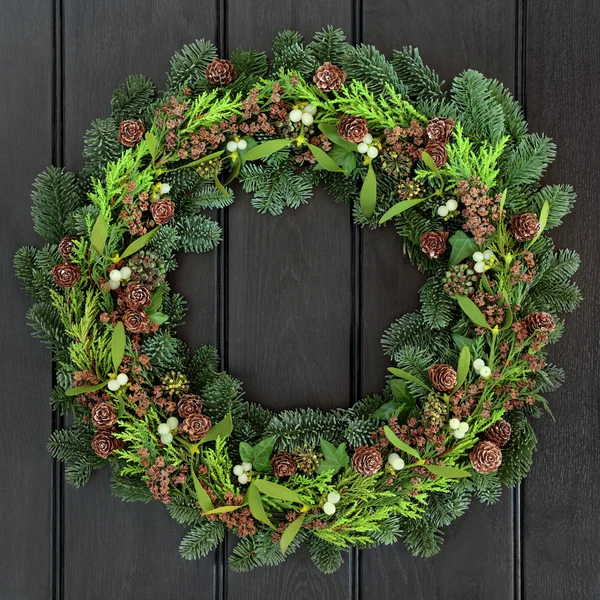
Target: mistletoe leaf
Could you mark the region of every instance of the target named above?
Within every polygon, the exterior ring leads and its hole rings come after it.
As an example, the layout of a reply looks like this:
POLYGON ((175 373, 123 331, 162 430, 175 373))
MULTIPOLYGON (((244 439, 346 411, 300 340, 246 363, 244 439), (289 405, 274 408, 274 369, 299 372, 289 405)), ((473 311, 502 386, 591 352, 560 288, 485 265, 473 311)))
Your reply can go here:
POLYGON ((457 295, 456 298, 459 305, 463 311, 469 318, 475 324, 486 329, 491 329, 483 314, 474 302, 466 296, 462 295, 457 295))
POLYGON ((265 495, 273 498, 289 502, 293 502, 303 504, 302 498, 294 491, 282 485, 263 479, 255 479, 253 483, 260 492, 265 495))
POLYGON ((293 522, 288 525, 281 536, 280 541, 280 547, 282 554, 285 554, 290 544, 296 536, 300 530, 306 517, 306 513, 302 513, 299 517, 296 518, 293 522))
POLYGON ((370 217, 373 213, 375 209, 377 196, 377 179, 371 162, 368 168, 367 174, 364 179, 360 194, 360 205, 363 213, 366 217, 370 217))
POLYGON ((102 212, 100 212, 92 230, 90 239, 92 247, 101 255, 103 254, 108 234, 108 224, 102 212))
POLYGON ((266 512, 258 489, 253 481, 249 487, 246 496, 246 502, 254 518, 270 527, 270 528, 275 529, 266 512))
POLYGON ((407 372, 401 369, 393 367, 389 367, 388 371, 397 376, 405 380, 419 385, 428 391, 432 391, 431 388, 419 379, 407 372))
POLYGON ((340 135, 337 130, 337 126, 333 124, 327 123, 319 123, 318 127, 325 136, 333 143, 343 148, 348 151, 353 152, 357 152, 357 144, 348 141, 343 139, 340 135))
POLYGON ((224 418, 211 428, 205 437, 201 439, 199 443, 202 444, 212 441, 215 441, 218 437, 225 438, 229 436, 233 430, 232 418, 231 413, 227 413, 227 414, 224 418))
POLYGON ((425 198, 417 198, 419 199, 404 200, 396 204, 389 209, 379 220, 379 224, 382 224, 386 222, 405 211, 419 204, 425 200, 425 198))
POLYGON ((440 177, 440 172, 437 166, 429 153, 423 151, 421 155, 421 159, 425 166, 436 175, 440 177))
POLYGON ((160 226, 158 226, 153 229, 145 234, 134 240, 125 250, 120 256, 121 259, 125 258, 132 255, 136 253, 148 244, 158 232, 160 230, 160 226))
POLYGON ((120 321, 114 326, 111 342, 111 351, 113 366, 116 372, 119 368, 124 356, 126 340, 126 336, 123 323, 120 321))
POLYGON ((426 465, 422 465, 431 472, 439 476, 447 478, 465 478, 471 476, 469 472, 465 470, 453 467, 446 466, 426 465))
POLYGON ((207 511, 203 511, 205 515, 214 514, 220 514, 232 512, 247 505, 244 503, 240 505, 223 506, 217 507, 207 511))
POLYGON ((337 164, 335 160, 324 151, 320 148, 307 142, 308 147, 320 166, 325 169, 332 172, 343 172, 343 169, 337 164))
POLYGON ((199 504, 203 512, 211 511, 213 507, 212 501, 200 483, 193 467, 190 470, 192 477, 194 488, 195 493, 195 497, 199 504))
POLYGON ((65 395, 69 397, 74 396, 80 395, 85 393, 92 392, 96 391, 104 387, 109 381, 105 381, 94 385, 74 387, 75 388, 70 388, 65 391, 65 395))
POLYGON ((158 140, 156 136, 152 132, 147 132, 145 136, 145 141, 153 163, 155 162, 157 156, 158 140))
POLYGON ((468 374, 471 362, 471 353, 469 347, 466 345, 462 347, 462 349, 459 358, 457 369, 457 383, 452 393, 453 394, 459 389, 464 382, 468 374))
POLYGON ((244 159, 247 161, 252 161, 268 157, 269 156, 290 145, 293 140, 285 139, 275 139, 273 140, 269 140, 255 146, 247 150, 244 155, 244 159))
POLYGON ((395 447, 416 458, 420 460, 421 458, 419 452, 398 438, 390 428, 388 425, 384 426, 384 431, 387 438, 395 447))

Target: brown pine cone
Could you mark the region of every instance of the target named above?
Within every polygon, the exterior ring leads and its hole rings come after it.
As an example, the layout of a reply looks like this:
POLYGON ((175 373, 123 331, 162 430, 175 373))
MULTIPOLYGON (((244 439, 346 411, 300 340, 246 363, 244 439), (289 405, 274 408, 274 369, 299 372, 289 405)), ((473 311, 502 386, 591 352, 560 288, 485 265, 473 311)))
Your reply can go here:
POLYGON ((435 117, 428 122, 427 129, 427 134, 429 139, 434 142, 440 142, 444 143, 447 142, 454 128, 454 120, 450 118, 435 117))
POLYGON ((100 402, 92 408, 91 415, 93 424, 99 429, 110 429, 115 423, 117 419, 117 412, 110 402, 100 402))
POLYGON ((346 80, 346 73, 338 67, 330 62, 326 62, 316 70, 313 80, 318 90, 325 93, 333 91, 339 91, 346 80))
POLYGON ((452 366, 445 364, 436 364, 429 368, 428 373, 430 379, 435 389, 444 392, 449 392, 453 390, 457 383, 457 373, 452 366))
POLYGON ((58 249, 59 253, 64 260, 68 260, 69 259, 74 248, 74 243, 77 238, 70 236, 64 236, 60 241, 58 245, 58 249))
POLYGON ((337 125, 337 130, 339 134, 344 140, 357 143, 362 142, 363 138, 368 134, 368 128, 366 120, 364 118, 351 115, 343 115, 340 119, 337 125))
POLYGON ((448 232, 429 232, 422 235, 420 239, 420 246, 422 251, 428 256, 433 259, 436 259, 446 251, 447 247, 447 242, 449 234, 448 232))
POLYGON ((204 414, 193 414, 186 417, 183 422, 182 428, 183 432, 187 434, 191 442, 199 441, 207 435, 212 425, 211 418, 204 414))
POLYGON ((102 458, 106 458, 113 453, 114 450, 120 448, 121 446, 118 440, 113 436, 111 431, 107 430, 100 430, 94 434, 91 444, 92 448, 96 454, 102 458))
POLYGON ((287 452, 282 451, 271 458, 270 463, 276 477, 286 477, 295 473, 297 469, 297 465, 292 455, 287 452))
POLYGON ((509 231, 516 240, 521 242, 533 239, 539 231, 540 227, 537 217, 534 213, 526 213, 514 216, 510 219, 509 231))
POLYGON ((167 198, 163 198, 154 202, 150 205, 150 210, 153 218, 156 224, 161 225, 166 223, 174 216, 175 210, 175 206, 173 202, 167 198))
POLYGON ((368 476, 376 473, 382 468, 383 460, 380 452, 377 448, 369 446, 358 446, 355 451, 352 458, 352 465, 354 469, 358 474, 368 476))
POLYGON ((150 331, 148 315, 144 311, 140 311, 133 309, 128 309, 123 315, 122 320, 124 325, 127 330, 133 333, 139 333, 146 334, 150 331))
POLYGON ((427 145, 424 150, 426 152, 430 155, 433 161, 438 168, 442 168, 447 161, 448 157, 446 147, 444 142, 439 142, 429 141, 427 145))
POLYGON ((469 457, 472 465, 477 472, 484 474, 496 472, 502 463, 502 453, 499 447, 490 441, 481 441, 471 450, 469 457))
POLYGON ((142 139, 145 132, 145 128, 143 122, 140 120, 125 120, 120 123, 118 138, 119 142, 125 146, 131 148, 137 145, 142 139))
POLYGON ((552 332, 556 326, 553 316, 549 313, 545 312, 538 312, 536 313, 532 313, 526 316, 523 320, 529 332, 539 331, 552 332))
POLYGON ((129 283, 125 289, 124 298, 128 306, 133 309, 139 310, 150 305, 152 301, 152 297, 151 293, 147 287, 141 284, 133 283, 129 283))
POLYGON ((69 262, 55 265, 51 271, 56 285, 60 287, 67 288, 71 287, 79 281, 80 277, 80 271, 79 267, 69 262))
POLYGON ((500 420, 492 425, 484 431, 484 437, 487 441, 491 442, 497 446, 500 447, 504 446, 509 441, 511 434, 511 427, 510 423, 504 420, 500 420))
POLYGON ((220 87, 228 86, 237 76, 233 65, 231 61, 225 59, 215 58, 206 68, 205 74, 209 83, 215 86, 222 86, 220 87))
POLYGON ((203 405, 202 400, 199 395, 191 394, 184 394, 180 399, 177 406, 178 413, 181 418, 186 418, 193 415, 201 413, 203 405))

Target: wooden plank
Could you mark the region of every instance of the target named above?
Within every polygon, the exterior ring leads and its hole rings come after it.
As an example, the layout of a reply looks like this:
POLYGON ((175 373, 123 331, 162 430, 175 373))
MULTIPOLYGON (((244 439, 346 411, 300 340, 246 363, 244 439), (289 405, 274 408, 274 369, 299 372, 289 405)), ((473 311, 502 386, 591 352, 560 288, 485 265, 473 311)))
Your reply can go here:
POLYGON ((600 6, 589 0, 567 3, 533 0, 527 3, 526 54, 526 98, 527 114, 532 130, 544 132, 555 139, 558 148, 557 159, 549 171, 547 183, 572 183, 579 198, 574 213, 552 234, 558 248, 569 247, 582 255, 582 265, 576 279, 582 288, 584 303, 575 314, 566 318, 566 333, 551 353, 551 360, 566 370, 566 382, 564 388, 551 396, 550 405, 557 422, 545 418, 535 425, 539 445, 532 470, 523 487, 524 534, 523 547, 524 597, 529 599, 596 598, 600 596, 600 573, 598 569, 600 516, 596 506, 600 490, 598 475, 598 448, 600 444, 600 411, 597 395, 600 379, 597 364, 599 334, 597 308, 600 301, 600 275, 595 258, 600 251, 600 238, 597 232, 599 209, 595 200, 600 182, 598 167, 600 152, 595 144, 586 144, 586 138, 572 124, 587 124, 595 118, 600 90, 597 74, 597 58, 600 54, 600 40, 597 33, 600 22, 600 6))
MULTIPOLYGON (((184 532, 158 503, 128 505, 110 496, 107 473, 97 474, 83 490, 65 489, 64 589, 66 598, 90 597, 99 598, 123 597, 170 598, 176 584, 178 596, 184 598, 206 597, 206 593, 212 593, 214 558, 190 562, 180 559, 177 547, 184 532)), ((82 137, 91 120, 110 115, 110 94, 129 74, 144 73, 162 85, 171 55, 185 44, 202 37, 215 39, 216 21, 215 3, 207 1, 193 5, 183 0, 157 4, 138 0, 125 3, 114 0, 97 3, 83 3, 72 0, 64 0, 64 46, 65 162, 69 169, 81 168, 82 137)), ((190 302, 192 309, 182 336, 193 346, 215 340, 214 314, 215 254, 203 256, 185 256, 172 283, 190 302)))
MULTIPOLYGON (((316 190, 309 204, 295 211, 288 209, 279 217, 261 216, 250 206, 250 197, 236 188, 236 204, 229 211, 228 249, 229 321, 229 370, 244 382, 248 399, 276 409, 316 406, 326 409, 349 404, 351 307, 351 227, 348 207, 334 204, 323 190, 316 190)), ((268 49, 274 36, 282 29, 297 29, 310 39, 315 31, 329 23, 351 32, 351 2, 347 0, 325 3, 309 0, 297 5, 269 0, 260 3, 260 11, 253 3, 231 0, 228 4, 227 38, 231 49, 238 46, 268 49)), ((312 567, 308 553, 302 551, 275 569, 264 569, 251 574, 228 573, 228 599, 343 598, 348 596, 348 565, 332 576, 323 576, 312 567)))
POLYGON ((0 130, 0 144, 4 158, 0 165, 0 178, 3 186, 2 215, 4 226, 1 248, 2 279, 0 325, 2 333, 0 348, 4 371, 2 414, 6 428, 0 439, 0 455, 8 469, 6 482, 0 488, 0 504, 2 511, 0 522, 0 597, 20 600, 49 597, 51 590, 52 536, 51 532, 52 462, 46 450, 46 442, 51 430, 51 413, 48 403, 52 382, 51 353, 31 336, 25 321, 25 314, 30 302, 12 272, 13 254, 23 245, 42 245, 42 239, 34 233, 30 213, 30 191, 34 177, 52 161, 53 147, 52 139, 53 93, 52 87, 53 29, 52 4, 41 0, 26 3, 3 2, 0 23, 0 82, 0 104, 6 109, 0 130))
MULTIPOLYGON (((513 508, 510 492, 505 492, 500 502, 492 508, 473 505, 468 514, 448 529, 441 553, 432 559, 415 559, 400 544, 361 553, 360 586, 365 597, 391 597, 397 594, 400 579, 404 596, 412 598, 510 598, 513 590, 513 508)), ((480 3, 434 1, 425 3, 414 0, 398 3, 387 0, 376 0, 365 4, 363 27, 365 42, 375 44, 383 53, 407 45, 417 46, 425 62, 437 70, 443 79, 449 80, 466 68, 475 68, 512 86, 514 75, 515 19, 514 6, 498 0, 480 3)), ((364 393, 372 393, 381 390, 389 361, 381 352, 379 342, 382 332, 395 319, 419 307, 418 291, 425 280, 402 254, 402 242, 389 226, 383 231, 365 232, 363 246, 363 371, 364 393)))

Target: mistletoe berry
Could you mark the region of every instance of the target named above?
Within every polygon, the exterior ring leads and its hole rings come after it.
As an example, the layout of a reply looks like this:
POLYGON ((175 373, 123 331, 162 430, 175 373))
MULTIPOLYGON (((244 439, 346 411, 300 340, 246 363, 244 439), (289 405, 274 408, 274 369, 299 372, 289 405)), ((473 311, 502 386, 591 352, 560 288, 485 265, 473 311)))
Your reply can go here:
POLYGON ((336 507, 333 502, 327 501, 323 506, 323 512, 326 514, 330 516, 336 513, 336 507))

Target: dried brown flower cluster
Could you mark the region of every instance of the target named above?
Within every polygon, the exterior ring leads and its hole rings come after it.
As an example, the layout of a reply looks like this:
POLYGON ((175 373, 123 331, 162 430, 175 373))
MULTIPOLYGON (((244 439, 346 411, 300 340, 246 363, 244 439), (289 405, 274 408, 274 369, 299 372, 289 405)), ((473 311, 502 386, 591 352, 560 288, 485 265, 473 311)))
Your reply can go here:
POLYGON ((464 208, 461 213, 466 222, 463 225, 463 230, 467 233, 471 234, 477 244, 483 244, 496 230, 494 223, 499 220, 499 204, 501 199, 501 195, 491 196, 488 193, 488 188, 479 181, 474 180, 470 182, 464 181, 457 182, 457 195, 464 208))

